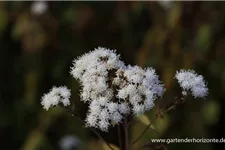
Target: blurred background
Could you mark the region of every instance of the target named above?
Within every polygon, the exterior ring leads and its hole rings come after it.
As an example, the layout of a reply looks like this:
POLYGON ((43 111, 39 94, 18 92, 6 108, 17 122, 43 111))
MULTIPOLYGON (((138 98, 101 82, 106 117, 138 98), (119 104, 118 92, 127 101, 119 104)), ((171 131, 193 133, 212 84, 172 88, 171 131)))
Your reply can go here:
MULTIPOLYGON (((164 118, 155 121, 154 125, 161 134, 156 134, 150 129, 136 145, 148 142, 150 138, 218 138, 225 137, 225 121, 224 117, 225 107, 225 2, 173 2, 169 1, 129 2, 33 2, 16 2, 0 2, 0 149, 27 150, 107 150, 106 146, 91 132, 82 125, 65 110, 58 107, 45 111, 40 104, 40 100, 43 94, 48 92, 52 86, 67 85, 72 91, 72 100, 76 105, 77 112, 84 118, 87 106, 79 101, 79 83, 70 76, 69 72, 73 59, 99 46, 116 49, 126 64, 137 65, 144 67, 150 66, 156 69, 167 90, 164 97, 160 102, 165 105, 169 104, 181 91, 173 77, 176 71, 180 69, 194 69, 198 73, 203 75, 208 83, 209 95, 205 100, 189 98, 186 102, 174 111, 167 113, 164 118)), ((214 150, 220 147, 225 148, 224 144, 214 144, 169 144, 165 146, 170 150, 188 149, 197 150, 201 149, 208 150, 214 150)), ((130 138, 134 139, 142 132, 146 125, 145 120, 130 127, 130 138)), ((117 131, 112 127, 109 133, 99 132, 105 139, 114 145, 118 145, 117 131)), ((146 113, 150 120, 155 117, 155 109, 146 113)))

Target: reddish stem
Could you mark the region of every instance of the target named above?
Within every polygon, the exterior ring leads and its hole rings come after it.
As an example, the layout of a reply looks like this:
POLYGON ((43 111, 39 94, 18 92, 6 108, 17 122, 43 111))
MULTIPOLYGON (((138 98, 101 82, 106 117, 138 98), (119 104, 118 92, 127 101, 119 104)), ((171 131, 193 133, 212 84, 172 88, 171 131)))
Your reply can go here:
POLYGON ((126 117, 124 121, 124 125, 125 139, 125 150, 129 150, 130 149, 129 146, 129 141, 128 128, 128 124, 127 119, 126 117))
POLYGON ((119 142, 120 150, 122 150, 122 146, 123 146, 122 142, 121 131, 121 125, 119 123, 117 127, 118 131, 118 136, 119 142))

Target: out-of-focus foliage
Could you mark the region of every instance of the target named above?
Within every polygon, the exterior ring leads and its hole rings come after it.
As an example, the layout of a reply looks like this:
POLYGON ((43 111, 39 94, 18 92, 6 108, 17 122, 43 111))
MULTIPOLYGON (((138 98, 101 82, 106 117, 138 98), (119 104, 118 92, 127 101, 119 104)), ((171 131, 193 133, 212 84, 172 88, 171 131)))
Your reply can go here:
MULTIPOLYGON (((146 126, 146 119, 154 124, 136 145, 147 142, 151 138, 182 138, 191 137, 219 138, 225 136, 224 122, 225 105, 225 2, 219 2, 140 2, 47 2, 43 5, 36 5, 32 2, 0 2, 0 132, 0 149, 48 150, 59 150, 59 141, 63 136, 72 135, 78 137, 81 142, 77 149, 99 149, 106 149, 104 144, 91 132, 81 124, 67 112, 61 108, 54 108, 47 112, 40 106, 40 99, 43 93, 47 93, 52 86, 67 85, 72 89, 72 99, 80 115, 84 118, 87 106, 79 101, 79 84, 68 74, 74 58, 99 46, 116 49, 126 63, 131 65, 152 66, 159 72, 160 78, 168 89, 157 107, 168 107, 172 102, 174 97, 179 95, 181 91, 173 77, 176 71, 180 69, 194 69, 208 81, 209 95, 205 100, 195 100, 190 98, 182 105, 165 115, 163 120, 155 120, 156 109, 148 112, 141 122, 133 124, 130 129, 130 139, 136 139, 146 126), (159 130, 159 134, 154 133, 153 127, 159 130)), ((218 149, 219 144, 170 144, 166 146, 170 149, 203 149, 207 150, 218 149)), ((115 146, 118 145, 117 129, 112 128, 109 133, 100 133, 104 138, 115 146)))

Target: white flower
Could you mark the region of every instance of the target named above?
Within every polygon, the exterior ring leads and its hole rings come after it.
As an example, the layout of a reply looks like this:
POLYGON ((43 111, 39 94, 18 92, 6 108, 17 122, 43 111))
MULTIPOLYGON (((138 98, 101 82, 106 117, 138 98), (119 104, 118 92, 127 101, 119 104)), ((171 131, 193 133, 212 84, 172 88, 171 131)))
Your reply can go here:
POLYGON ((169 9, 173 7, 174 3, 174 1, 172 0, 157 0, 156 2, 160 4, 164 9, 169 9))
POLYGON ((147 68, 145 74, 146 77, 143 80, 143 86, 147 88, 147 89, 151 89, 151 92, 152 90, 155 94, 156 92, 156 95, 161 97, 164 93, 165 92, 165 88, 164 88, 162 83, 161 85, 161 81, 159 79, 157 74, 156 74, 154 69, 152 68, 147 68))
POLYGON ((100 47, 82 56, 77 59, 75 59, 73 65, 74 65, 71 69, 71 74, 74 78, 81 79, 83 75, 88 74, 88 76, 96 75, 97 74, 104 77, 107 75, 107 71, 114 69, 119 69, 120 67, 124 67, 124 63, 123 62, 119 60, 119 55, 116 55, 114 51, 100 47))
POLYGON ((65 135, 67 136, 63 136, 60 140, 59 142, 60 150, 71 150, 78 147, 80 145, 80 141, 76 136, 70 135, 65 135))
POLYGON ((119 107, 117 103, 114 103, 112 102, 108 104, 108 108, 109 112, 113 114, 114 113, 118 110, 119 107))
POLYGON ((100 103, 96 100, 92 101, 92 102, 89 107, 89 110, 92 115, 99 115, 101 112, 101 107, 100 103))
POLYGON ((130 113, 130 109, 127 103, 121 103, 119 106, 119 112, 122 114, 129 114, 130 113))
POLYGON ((122 115, 118 112, 114 112, 112 115, 112 121, 116 122, 114 123, 119 123, 122 119, 122 115))
POLYGON ((110 124, 108 120, 101 119, 99 122, 99 128, 103 131, 107 132, 110 124))
POLYGON ((128 97, 128 93, 126 88, 123 88, 118 91, 118 96, 117 94, 118 98, 124 99, 124 100, 128 97))
POLYGON ((132 109, 134 114, 139 114, 143 113, 148 110, 149 110, 154 106, 154 102, 157 98, 162 96, 165 90, 163 86, 159 80, 157 75, 155 74, 155 70, 151 68, 143 69, 137 66, 129 66, 122 71, 125 73, 117 75, 117 78, 121 76, 126 79, 126 81, 125 86, 119 86, 122 88, 118 90, 117 98, 121 99, 130 101, 129 102, 133 107, 132 109))
POLYGON ((43 108, 47 110, 51 107, 54 106, 59 105, 57 104, 61 102, 64 106, 66 106, 70 105, 70 100, 69 102, 70 94, 71 96, 70 90, 67 89, 67 87, 63 86, 59 87, 53 87, 48 94, 46 94, 42 97, 41 101, 41 105, 43 105, 43 108))
POLYGON ((104 120, 108 120, 110 117, 108 110, 106 108, 102 109, 102 110, 99 115, 99 119, 104 120))
POLYGON ((48 8, 47 2, 43 1, 35 1, 37 2, 33 2, 31 6, 31 12, 36 15, 40 15, 46 12, 48 8))
POLYGON ((130 66, 130 64, 124 72, 124 76, 126 76, 129 82, 136 83, 134 84, 140 83, 142 82, 144 77, 145 71, 141 68, 138 66, 130 66))
POLYGON ((145 106, 141 104, 137 104, 133 106, 133 110, 134 114, 138 114, 137 115, 144 113, 145 110, 145 106))
MULTIPOLYGON (((88 112, 85 121, 87 127, 94 127, 107 132, 110 126, 113 126, 119 123, 128 115, 139 115, 153 108, 155 104, 155 100, 163 96, 165 89, 158 76, 153 68, 147 68, 143 69, 138 66, 125 65, 120 59, 120 56, 115 53, 115 51, 100 47, 78 58, 73 61, 73 66, 70 71, 71 75, 80 82, 81 86, 80 94, 81 100, 88 104, 88 112)), ((181 94, 186 95, 187 91, 191 91, 194 97, 205 97, 209 93, 202 75, 198 75, 193 71, 188 71, 182 70, 176 73, 175 77, 178 81, 183 90, 181 94)), ((65 106, 69 105, 70 91, 65 87, 54 87, 49 93, 44 95, 41 103, 47 111, 51 106, 55 106, 61 103, 65 106)))
POLYGON ((138 93, 134 94, 133 96, 131 96, 129 100, 132 105, 134 105, 142 101, 142 98, 140 94, 138 93))
POLYGON ((118 123, 122 120, 125 115, 130 113, 137 114, 143 113, 153 107, 155 99, 163 95, 164 89, 156 74, 154 69, 150 68, 144 69, 138 66, 125 66, 123 62, 119 59, 119 55, 116 55, 115 51, 100 47, 74 60, 73 65, 70 72, 74 78, 79 80, 82 86, 81 94, 81 100, 89 103, 89 108, 86 120, 86 126, 98 128, 106 132, 110 126, 118 123))
POLYGON ((97 127, 97 124, 98 118, 96 114, 94 114, 91 113, 87 115, 86 120, 86 125, 89 127, 97 127))
POLYGON ((187 95, 186 94, 187 91, 191 91, 192 95, 196 98, 198 97, 203 98, 208 95, 208 89, 205 82, 203 78, 203 76, 199 75, 193 70, 179 70, 181 71, 177 71, 175 77, 180 85, 180 86, 183 90, 183 95, 187 95))
POLYGON ((129 111, 126 105, 121 105, 117 103, 113 102, 110 102, 103 97, 98 100, 94 100, 90 103, 89 108, 89 112, 86 119, 86 126, 91 127, 93 127, 101 129, 103 131, 108 131, 108 129, 112 122, 117 123, 119 123, 122 119, 123 118, 122 114, 124 114, 129 111))

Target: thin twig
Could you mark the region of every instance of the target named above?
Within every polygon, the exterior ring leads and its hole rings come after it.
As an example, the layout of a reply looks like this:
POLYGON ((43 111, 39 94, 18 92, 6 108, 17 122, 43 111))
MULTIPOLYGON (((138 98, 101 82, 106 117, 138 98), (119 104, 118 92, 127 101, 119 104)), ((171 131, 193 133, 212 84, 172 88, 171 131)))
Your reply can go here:
POLYGON ((102 141, 106 143, 108 147, 112 150, 114 150, 107 141, 105 141, 103 137, 94 129, 93 128, 89 128, 92 132, 96 134, 102 141))
POLYGON ((165 110, 161 112, 161 116, 162 115, 165 113, 170 111, 171 110, 175 109, 176 107, 177 106, 173 105, 171 106, 165 110))
MULTIPOLYGON (((107 144, 108 147, 112 150, 114 150, 106 140, 94 129, 92 128, 88 128, 97 136, 99 136, 97 137, 103 141, 103 142, 107 144)), ((84 123, 84 121, 78 117, 79 116, 74 115, 75 118, 82 122, 83 125, 84 123)))
MULTIPOLYGON (((177 106, 178 105, 184 103, 186 99, 186 97, 181 97, 183 98, 177 97, 175 97, 175 101, 176 99, 175 103, 168 108, 164 110, 163 111, 158 108, 158 106, 157 104, 157 108, 159 112, 160 113, 156 116, 161 116, 156 118, 156 119, 161 118, 162 115, 163 117, 163 114, 172 110, 176 108, 177 106)), ((140 135, 137 139, 133 141, 133 145, 134 144, 140 140, 140 139, 147 131, 152 124, 150 123, 140 135)), ((132 149, 135 150, 146 147, 147 146, 152 143, 148 143, 146 144, 145 144, 139 147, 132 149)), ((160 133, 155 129, 152 130, 157 134, 160 135, 160 133)), ((163 143, 162 146, 162 147, 167 150, 167 149, 163 143)))
MULTIPOLYGON (((105 143, 106 143, 107 146, 112 150, 114 150, 106 140, 94 129, 93 128, 89 128, 97 137, 98 135, 99 140, 100 139, 105 143)), ((74 117, 83 124, 85 124, 85 123, 75 112, 74 114, 74 110, 73 112, 74 108, 72 108, 72 111, 69 107, 68 109, 69 111, 72 115, 74 117)))
POLYGON ((174 105, 172 105, 168 108, 164 110, 162 109, 161 111, 159 108, 159 112, 156 116, 160 118, 163 118, 163 114, 175 109, 178 105, 183 104, 186 100, 186 96, 182 97, 177 97, 179 96, 175 97, 175 102, 172 104, 174 105))

